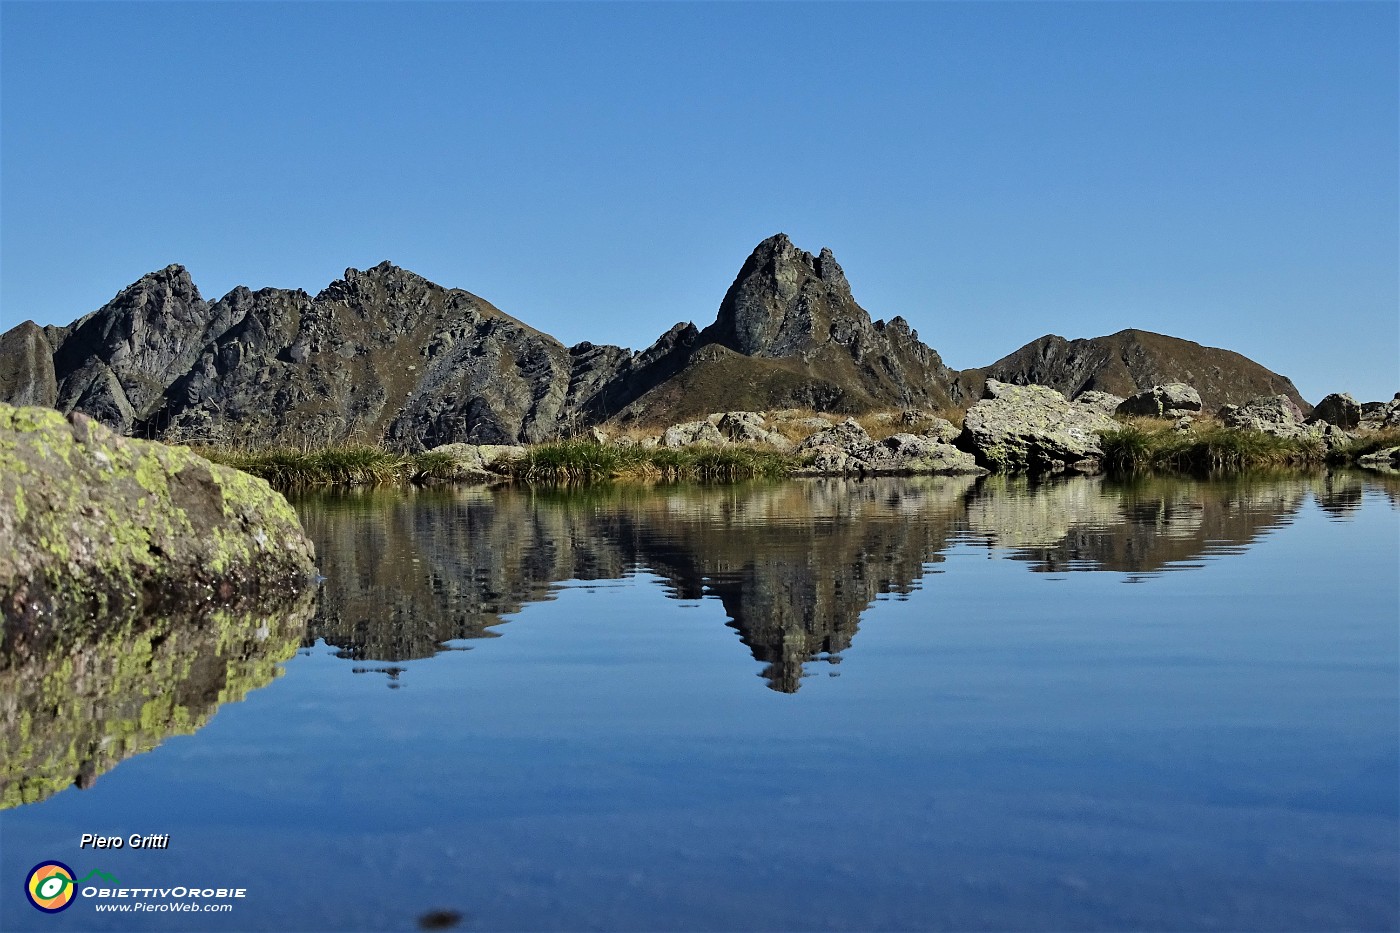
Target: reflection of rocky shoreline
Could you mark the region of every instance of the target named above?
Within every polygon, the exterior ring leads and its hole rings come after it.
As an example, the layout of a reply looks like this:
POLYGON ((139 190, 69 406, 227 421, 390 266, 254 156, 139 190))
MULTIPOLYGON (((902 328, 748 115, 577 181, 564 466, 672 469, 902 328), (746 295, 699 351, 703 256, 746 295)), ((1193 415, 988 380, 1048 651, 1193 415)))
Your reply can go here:
POLYGON ((1030 562, 1034 571, 1104 570, 1135 574, 1153 573, 1216 554, 1244 548, 1261 535, 1291 520, 1308 493, 1312 477, 1295 474, 1280 477, 1240 476, 1203 482, 1180 476, 1145 477, 1123 482, 1109 482, 1098 476, 1036 484, 1024 477, 991 477, 968 506, 969 529, 994 547, 1011 548, 1013 558, 1030 562))
POLYGON ((236 701, 280 675, 279 663, 294 655, 313 609, 314 592, 308 590, 277 610, 219 607, 195 616, 162 614, 157 618, 110 620, 102 635, 74 645, 57 645, 43 656, 0 657, 0 810, 37 802, 75 783, 84 788, 125 759, 153 749, 171 735, 190 734, 205 725, 223 703, 236 701))
POLYGON ((539 506, 530 491, 472 488, 366 492, 305 496, 296 503, 308 535, 324 549, 317 553, 326 579, 317 613, 307 633, 307 645, 319 638, 340 649, 342 656, 357 659, 399 661, 432 656, 448 641, 490 636, 501 615, 517 612, 527 603, 551 598, 551 584, 568 579, 616 578, 623 574, 626 565, 618 548, 591 535, 589 526, 566 509, 539 506))
POLYGON ((450 640, 479 637, 527 603, 551 598, 553 584, 564 580, 616 578, 636 569, 658 574, 676 599, 718 598, 774 690, 795 692, 808 661, 837 659, 852 643, 861 615, 880 594, 908 593, 951 545, 979 539, 1040 571, 1108 570, 1141 576, 1246 548, 1258 537, 1290 521, 1310 493, 1331 514, 1349 515, 1373 483, 1354 473, 1199 481, 1173 476, 1115 483, 1096 476, 1039 483, 1012 477, 943 477, 813 481, 733 486, 615 486, 563 491, 518 489, 429 491, 304 498, 297 504, 329 577, 307 639, 323 638, 349 658, 388 661, 430 656, 450 640))

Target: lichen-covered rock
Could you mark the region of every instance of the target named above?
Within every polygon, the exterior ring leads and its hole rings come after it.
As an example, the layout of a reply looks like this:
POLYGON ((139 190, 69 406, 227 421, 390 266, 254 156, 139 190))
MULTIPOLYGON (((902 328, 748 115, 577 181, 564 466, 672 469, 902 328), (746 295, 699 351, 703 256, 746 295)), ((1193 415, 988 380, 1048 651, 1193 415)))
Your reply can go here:
POLYGON ((1286 394, 1256 398, 1241 407, 1226 406, 1220 410, 1220 417, 1226 426, 1238 429, 1257 431, 1284 438, 1296 438, 1317 433, 1304 425, 1303 413, 1286 394))
POLYGON ((1136 394, 1122 401, 1116 408, 1116 413, 1122 415, 1152 417, 1173 419, 1188 415, 1193 416, 1202 410, 1201 396, 1191 386, 1181 383, 1166 383, 1136 394))
POLYGON ((427 453, 427 468, 421 475, 415 476, 415 481, 434 482, 487 482, 501 479, 505 473, 508 462, 523 456, 526 452, 524 447, 511 445, 476 445, 459 443, 438 446, 427 453))
POLYGON ((1348 393, 1332 393, 1321 400, 1311 413, 1310 423, 1325 422, 1345 430, 1355 429, 1359 426, 1362 413, 1360 404, 1348 393))
POLYGON ((927 438, 901 432, 884 439, 865 451, 863 459, 867 465, 864 471, 875 474, 980 474, 987 471, 978 466, 974 456, 951 445, 927 438))
POLYGON ((853 418, 807 437, 795 450, 803 456, 803 465, 796 472, 800 475, 903 475, 926 474, 980 474, 987 471, 977 465, 972 455, 932 438, 900 432, 876 443, 853 418))
POLYGON ((49 638, 54 606, 92 605, 97 620, 113 615, 113 607, 154 598, 224 599, 251 592, 283 592, 303 586, 314 572, 314 551, 289 503, 263 480, 209 462, 186 449, 123 438, 82 414, 67 418, 52 409, 0 406, 0 541, 0 612, 6 620, 5 645, 49 638))
POLYGON ((833 423, 832 419, 816 416, 806 416, 796 415, 789 412, 779 412, 772 416, 774 423, 800 431, 817 431, 827 428, 833 423))
POLYGON ((960 428, 946 419, 935 417, 924 426, 923 436, 939 443, 953 445, 962 432, 960 428))
POLYGON ((805 438, 796 448, 798 453, 824 446, 835 446, 848 449, 872 444, 872 438, 861 425, 853 419, 849 418, 837 425, 828 425, 805 438))
POLYGON ((736 411, 724 413, 713 414, 706 420, 713 424, 726 439, 737 442, 762 442, 768 433, 764 426, 764 417, 758 412, 736 411))
POLYGON ((666 429, 660 441, 661 446, 669 448, 678 448, 697 444, 718 446, 725 444, 725 438, 709 420, 701 420, 674 425, 666 429))
POLYGON ((1057 391, 1043 386, 1019 386, 988 379, 985 389, 986 397, 967 411, 959 447, 975 451, 978 462, 994 470, 1008 472, 1022 471, 1055 472, 1068 470, 1093 473, 1103 455, 1099 440, 1100 433, 1117 428, 1117 423, 1106 415, 1085 406, 1073 404, 1057 391))
POLYGON ((1088 390, 1077 395, 1071 400, 1076 404, 1107 415, 1112 415, 1125 400, 1123 397, 1107 392, 1095 390, 1088 390))

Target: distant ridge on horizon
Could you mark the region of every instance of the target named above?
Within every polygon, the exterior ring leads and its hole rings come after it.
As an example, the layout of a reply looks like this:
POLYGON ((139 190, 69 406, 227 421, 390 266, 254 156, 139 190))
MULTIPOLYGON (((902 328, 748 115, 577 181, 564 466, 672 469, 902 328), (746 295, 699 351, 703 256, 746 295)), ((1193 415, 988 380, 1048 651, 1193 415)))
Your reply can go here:
POLYGON ((406 451, 451 443, 534 443, 570 435, 606 421, 659 426, 715 411, 804 407, 852 415, 876 409, 965 407, 980 397, 985 379, 1049 385, 1071 397, 1093 389, 1125 396, 1164 382, 1185 382, 1197 388, 1208 411, 1263 395, 1286 394, 1306 412, 1312 409, 1288 379, 1235 352, 1133 328, 1102 337, 1069 340, 1049 334, 984 367, 953 371, 904 319, 876 320, 856 302, 845 274, 829 249, 807 253, 781 233, 763 240, 748 256, 708 327, 679 322, 642 352, 584 341, 570 348, 468 292, 440 286, 386 261, 368 270, 349 269, 314 297, 302 290, 235 288, 216 302, 205 301, 184 267, 176 264, 143 276, 102 307, 63 327, 25 322, 0 335, 0 401, 84 412, 123 433, 171 441, 263 445, 378 443, 406 451))

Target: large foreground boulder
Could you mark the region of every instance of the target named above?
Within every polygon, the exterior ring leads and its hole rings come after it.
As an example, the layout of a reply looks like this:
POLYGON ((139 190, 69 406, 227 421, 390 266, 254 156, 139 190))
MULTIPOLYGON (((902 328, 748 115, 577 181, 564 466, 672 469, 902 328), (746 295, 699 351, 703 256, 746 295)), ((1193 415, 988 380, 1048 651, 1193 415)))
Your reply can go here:
POLYGON ((304 587, 314 572, 314 550, 287 501, 264 481, 205 460, 186 449, 124 438, 84 415, 0 404, 0 581, 0 613, 5 619, 4 642, 11 649, 17 641, 48 641, 58 615, 71 620, 82 606, 95 628, 133 602, 166 604, 183 599, 217 601, 259 592, 285 593, 304 587))
POLYGON ((1112 418, 1090 406, 1074 404, 1054 389, 1036 385, 1012 385, 989 378, 984 389, 985 397, 967 411, 959 447, 975 450, 977 462, 994 470, 1006 472, 1022 471, 1055 472, 1066 470, 1094 472, 1103 454, 1098 434, 1119 427, 1112 418))

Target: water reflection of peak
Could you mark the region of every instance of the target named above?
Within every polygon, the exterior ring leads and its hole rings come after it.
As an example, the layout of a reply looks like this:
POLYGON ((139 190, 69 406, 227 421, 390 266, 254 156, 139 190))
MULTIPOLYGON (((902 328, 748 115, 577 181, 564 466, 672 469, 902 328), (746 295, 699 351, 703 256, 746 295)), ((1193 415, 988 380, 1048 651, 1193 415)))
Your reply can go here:
POLYGON ((698 489, 611 514, 616 536, 644 567, 666 579, 681 597, 711 596, 720 600, 744 643, 765 667, 761 674, 775 691, 796 692, 807 662, 820 658, 834 664, 853 641, 861 614, 880 594, 909 593, 951 539, 963 497, 975 481, 964 477, 872 483, 825 481, 750 487, 737 490, 698 489))
POLYGON ((530 602, 553 598, 553 584, 562 580, 616 578, 635 568, 661 575, 675 598, 718 597, 775 690, 795 691, 805 662, 819 655, 834 659, 851 643, 861 613, 879 594, 909 592, 949 539, 973 479, 960 477, 866 483, 833 481, 717 487, 607 487, 579 491, 476 490, 305 497, 298 503, 304 524, 316 543, 327 581, 307 642, 320 638, 354 659, 396 661, 432 655, 448 641, 483 637, 508 614, 530 602))
POLYGON ((1107 570, 1139 575, 1193 566, 1192 562, 1244 549, 1262 535, 1290 521, 1306 497, 1310 478, 1293 475, 1286 477, 1238 477, 1203 482, 1183 477, 1148 477, 1126 482, 1112 482, 1099 477, 1080 477, 1038 484, 1021 477, 994 477, 985 482, 968 506, 968 527, 992 546, 1010 548, 1012 558, 1030 562, 1034 571, 1107 570))
POLYGON ((714 487, 607 486, 580 490, 470 490, 402 492, 307 498, 298 505, 328 577, 308 639, 323 638, 350 658, 391 662, 432 655, 452 640, 485 637, 504 615, 553 596, 558 581, 617 578, 639 568, 659 574, 673 598, 717 598, 774 690, 796 691, 807 663, 815 659, 837 660, 851 645, 862 613, 879 595, 908 593, 951 543, 979 539, 1040 571, 1107 570, 1142 576, 1246 548, 1261 535, 1289 521, 1311 490, 1323 507, 1339 512, 1355 508, 1358 481, 1342 476, 1326 479, 1296 475, 1201 482, 1185 478, 1151 478, 1123 484, 1089 476, 1039 484, 1007 477, 811 481, 714 487))

